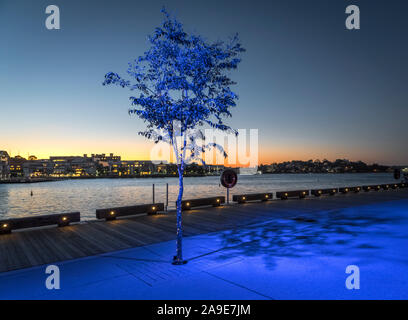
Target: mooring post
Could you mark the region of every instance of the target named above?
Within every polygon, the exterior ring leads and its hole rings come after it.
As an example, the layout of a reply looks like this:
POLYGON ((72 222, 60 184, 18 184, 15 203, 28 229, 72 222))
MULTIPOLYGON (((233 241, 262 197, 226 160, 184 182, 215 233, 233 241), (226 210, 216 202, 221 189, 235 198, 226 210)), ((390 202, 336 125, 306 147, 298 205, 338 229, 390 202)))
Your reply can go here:
POLYGON ((229 188, 227 188, 227 205, 229 205, 229 188))
POLYGON ((168 210, 168 191, 169 191, 168 187, 168 183, 166 183, 166 213, 168 210))
POLYGON ((152 198, 153 202, 152 202, 154 205, 155 201, 155 186, 153 183, 152 188, 152 196, 153 200, 152 198))

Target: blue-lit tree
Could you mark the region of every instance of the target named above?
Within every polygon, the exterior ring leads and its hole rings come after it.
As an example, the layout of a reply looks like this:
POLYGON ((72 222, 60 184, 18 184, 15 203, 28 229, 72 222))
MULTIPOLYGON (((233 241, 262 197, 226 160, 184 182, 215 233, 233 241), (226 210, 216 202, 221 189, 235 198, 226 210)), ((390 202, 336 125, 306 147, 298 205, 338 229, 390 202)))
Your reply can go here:
POLYGON ((139 134, 158 143, 162 141, 168 142, 172 146, 177 163, 179 178, 179 192, 177 200, 177 248, 176 255, 173 260, 173 264, 181 264, 185 263, 182 257, 182 215, 183 177, 186 162, 193 159, 203 160, 204 152, 212 147, 216 147, 226 156, 224 149, 212 142, 205 144, 197 144, 198 139, 206 141, 201 129, 205 126, 224 131, 233 130, 224 123, 223 118, 231 116, 230 109, 236 105, 237 96, 229 87, 235 83, 229 78, 229 72, 237 67, 241 60, 239 55, 244 51, 236 34, 228 43, 219 41, 211 43, 197 35, 190 35, 185 32, 181 23, 172 17, 163 9, 164 20, 161 26, 156 28, 154 34, 148 37, 150 48, 141 56, 129 64, 127 72, 129 76, 133 78, 132 82, 121 77, 116 73, 110 72, 106 74, 104 84, 114 84, 134 91, 138 94, 130 97, 132 107, 128 113, 136 115, 146 123, 147 128, 139 134))

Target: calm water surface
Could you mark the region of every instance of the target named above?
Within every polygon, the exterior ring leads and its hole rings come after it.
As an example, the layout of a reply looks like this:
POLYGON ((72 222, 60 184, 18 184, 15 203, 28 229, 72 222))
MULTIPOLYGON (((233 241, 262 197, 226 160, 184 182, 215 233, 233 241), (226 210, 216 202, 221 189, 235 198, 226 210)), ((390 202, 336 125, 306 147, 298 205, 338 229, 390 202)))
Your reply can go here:
MULTIPOLYGON (((33 215, 77 211, 81 211, 81 216, 84 220, 95 219, 95 209, 148 203, 152 203, 152 184, 155 183, 155 202, 166 202, 166 183, 169 183, 169 208, 174 208, 177 195, 178 183, 178 178, 148 178, 136 179, 106 179, 84 180, 69 180, 54 182, 48 182, 32 184, 6 184, 0 185, 0 219, 28 216, 33 215), (33 190, 33 196, 29 195, 33 190)), ((254 192, 270 192, 299 189, 326 188, 369 184, 390 183, 394 182, 392 174, 379 174, 287 174, 244 176, 239 176, 239 183, 231 191, 231 195, 235 193, 254 192)), ((219 183, 219 177, 186 177, 185 180, 184 199, 211 196, 225 195, 225 189, 219 183)))

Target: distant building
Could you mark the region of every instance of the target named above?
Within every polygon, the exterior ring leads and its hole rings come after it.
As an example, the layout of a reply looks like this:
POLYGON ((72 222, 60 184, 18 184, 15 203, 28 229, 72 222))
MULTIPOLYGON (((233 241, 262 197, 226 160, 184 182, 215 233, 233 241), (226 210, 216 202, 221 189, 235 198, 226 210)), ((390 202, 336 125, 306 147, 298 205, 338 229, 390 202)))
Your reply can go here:
POLYGON ((178 173, 177 166, 178 165, 171 163, 166 162, 168 161, 160 161, 160 163, 157 162, 159 161, 155 161, 155 171, 157 174, 170 175, 175 175, 178 173))
POLYGON ((225 166, 223 165, 205 165, 205 169, 207 173, 216 174, 221 174, 221 173, 225 168, 225 166))
MULTIPOLYGON (((106 154, 91 154, 91 157, 92 161, 97 162, 101 161, 108 162, 120 162, 121 160, 121 156, 116 156, 112 153, 110 153, 108 157, 106 154)), ((85 155, 84 153, 84 158, 88 158, 86 153, 85 155)))
POLYGON ((160 164, 156 164, 156 172, 162 174, 167 174, 169 172, 168 168, 169 170, 169 165, 166 163, 161 162, 160 164))
POLYGON ((94 163, 96 167, 96 171, 98 175, 108 175, 119 176, 121 171, 121 158, 120 156, 116 156, 112 153, 110 153, 108 157, 106 154, 91 154, 90 158, 87 157, 87 154, 83 154, 85 159, 89 159, 94 163))
POLYGON ((27 160, 24 158, 18 155, 17 156, 10 158, 10 176, 11 178, 15 178, 24 177, 24 173, 23 166, 24 164, 27 160))
POLYGON ((50 159, 52 166, 53 170, 51 175, 56 177, 69 176, 77 177, 82 176, 92 176, 96 174, 96 165, 91 158, 86 157, 70 156, 51 156, 50 159))
POLYGON ((71 162, 71 168, 74 173, 75 176, 94 176, 96 173, 96 164, 90 159, 86 157, 75 157, 71 162))
POLYGON ((137 166, 140 175, 150 175, 156 172, 156 169, 154 163, 151 161, 146 160, 144 161, 134 161, 136 166, 137 166))
POLYGON ((10 169, 9 164, 10 166, 10 157, 6 151, 0 151, 0 180, 5 180, 10 178, 10 169))
POLYGON ((39 177, 48 176, 52 174, 53 172, 53 164, 50 160, 46 159, 44 159, 38 160, 37 158, 29 157, 29 160, 25 161, 23 164, 23 172, 25 177, 39 177))

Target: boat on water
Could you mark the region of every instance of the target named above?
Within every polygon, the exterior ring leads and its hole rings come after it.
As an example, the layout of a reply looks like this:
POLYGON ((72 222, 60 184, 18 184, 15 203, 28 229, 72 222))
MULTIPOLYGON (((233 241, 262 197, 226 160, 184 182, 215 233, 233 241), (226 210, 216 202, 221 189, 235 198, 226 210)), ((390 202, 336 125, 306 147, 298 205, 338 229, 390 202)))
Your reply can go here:
POLYGON ((257 167, 245 167, 243 168, 239 168, 239 175, 258 175, 263 173, 260 170, 259 172, 257 167))

